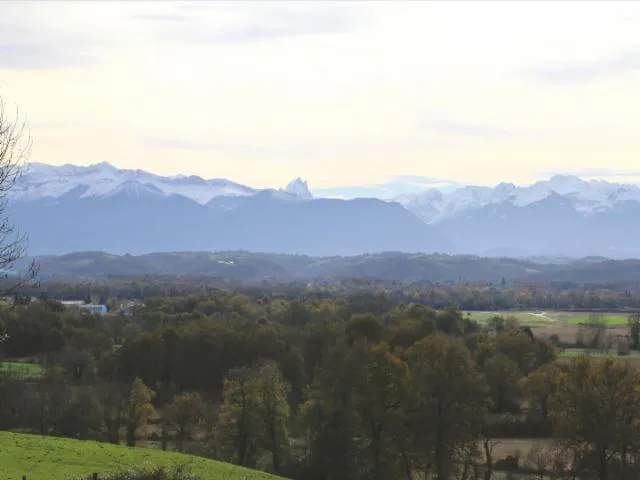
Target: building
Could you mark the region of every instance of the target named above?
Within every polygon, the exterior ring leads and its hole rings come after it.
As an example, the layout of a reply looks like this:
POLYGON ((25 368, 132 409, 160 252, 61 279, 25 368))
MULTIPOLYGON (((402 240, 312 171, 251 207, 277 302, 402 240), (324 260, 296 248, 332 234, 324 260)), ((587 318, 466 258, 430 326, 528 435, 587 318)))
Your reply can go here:
POLYGON ((85 304, 86 305, 81 305, 80 308, 89 311, 89 312, 101 315, 105 315, 106 314, 108 310, 106 306, 105 305, 101 305, 85 304))
POLYGON ((61 301, 62 304, 67 307, 73 307, 78 308, 89 311, 89 312, 101 315, 107 314, 108 310, 105 305, 101 305, 87 304, 83 301, 61 301))

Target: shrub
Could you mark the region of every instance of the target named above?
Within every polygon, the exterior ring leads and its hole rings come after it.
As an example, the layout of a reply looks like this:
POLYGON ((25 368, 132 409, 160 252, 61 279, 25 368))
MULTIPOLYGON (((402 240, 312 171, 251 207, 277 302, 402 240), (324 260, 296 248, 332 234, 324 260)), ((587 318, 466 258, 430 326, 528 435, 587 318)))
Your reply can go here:
MULTIPOLYGON (((183 467, 178 466, 168 469, 165 467, 146 467, 110 474, 104 477, 100 476, 98 480, 200 480, 200 478, 187 472, 183 467)), ((88 476, 83 480, 93 480, 94 476, 88 476)))
POLYGON ((628 344, 629 343, 623 342, 618 346, 617 351, 617 355, 620 356, 625 356, 630 354, 630 348, 628 344))

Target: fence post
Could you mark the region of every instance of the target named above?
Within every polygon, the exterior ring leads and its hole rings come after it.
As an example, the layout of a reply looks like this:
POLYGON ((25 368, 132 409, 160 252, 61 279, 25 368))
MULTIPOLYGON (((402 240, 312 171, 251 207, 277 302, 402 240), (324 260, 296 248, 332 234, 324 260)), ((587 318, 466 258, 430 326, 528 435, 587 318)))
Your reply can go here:
POLYGON ((93 477, 92 475, 93 480, 99 480, 98 477, 98 473, 93 473, 93 477))

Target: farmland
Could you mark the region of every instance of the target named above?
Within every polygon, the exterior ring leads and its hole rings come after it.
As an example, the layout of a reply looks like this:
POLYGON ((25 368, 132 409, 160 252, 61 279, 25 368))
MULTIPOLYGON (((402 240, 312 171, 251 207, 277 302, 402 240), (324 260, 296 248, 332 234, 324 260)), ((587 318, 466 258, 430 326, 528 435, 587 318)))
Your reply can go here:
POLYGON ((12 361, 8 361, 6 362, 0 362, 0 371, 11 372, 17 373, 21 375, 30 376, 37 376, 42 374, 42 366, 39 364, 22 362, 12 361))
MULTIPOLYGON (((603 352, 597 351, 581 348, 571 348, 565 350, 561 352, 561 357, 575 357, 585 355, 596 357, 604 357, 617 356, 616 351, 603 352)), ((619 358, 621 359, 632 360, 640 360, 640 352, 632 352, 619 358)))
POLYGON ((183 467, 192 473, 198 475, 204 480, 222 479, 233 480, 265 480, 278 478, 265 473, 253 471, 233 465, 184 454, 140 448, 133 449, 123 446, 86 441, 4 432, 0 432, 0 479, 19 479, 25 474, 29 480, 69 479, 88 476, 95 472, 102 475, 136 467, 148 466, 183 467))
POLYGON ((515 317, 521 325, 531 327, 553 325, 558 326, 579 325, 589 323, 592 315, 599 315, 601 320, 608 326, 618 326, 627 324, 628 315, 623 313, 596 312, 592 313, 586 312, 548 311, 469 311, 464 314, 469 318, 479 323, 485 323, 492 317, 498 315, 515 317))

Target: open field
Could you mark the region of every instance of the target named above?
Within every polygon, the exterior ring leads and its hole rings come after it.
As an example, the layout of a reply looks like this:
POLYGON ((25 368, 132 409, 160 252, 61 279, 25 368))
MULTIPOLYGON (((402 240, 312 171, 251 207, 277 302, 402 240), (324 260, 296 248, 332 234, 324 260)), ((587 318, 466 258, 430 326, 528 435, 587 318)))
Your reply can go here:
POLYGON ((40 364, 17 362, 9 361, 7 362, 0 362, 0 371, 13 371, 23 375, 30 376, 37 376, 42 374, 42 367, 40 364))
POLYGON ((220 462, 174 452, 165 452, 142 448, 131 448, 124 446, 87 441, 4 432, 0 432, 0 479, 20 479, 25 474, 29 480, 69 480, 90 475, 94 472, 104 474, 142 466, 185 466, 191 473, 199 475, 203 480, 274 480, 278 478, 271 475, 220 462))
POLYGON ((578 357, 584 355, 592 357, 608 357, 615 358, 621 360, 627 360, 636 362, 640 362, 640 352, 635 351, 631 352, 627 355, 619 356, 615 350, 611 350, 608 352, 601 352, 596 350, 592 350, 581 348, 571 348, 563 350, 560 354, 561 357, 566 358, 578 357))
MULTIPOLYGON (((520 323, 525 326, 568 325, 577 325, 589 323, 591 313, 585 312, 546 311, 469 311, 464 314, 478 323, 485 323, 492 317, 498 315, 505 317, 509 316, 517 318, 520 323)), ((610 313, 604 312, 601 319, 609 326, 627 325, 628 314, 618 313, 610 313)))
POLYGON ((487 322, 491 318, 497 315, 500 315, 504 317, 508 316, 517 318, 520 324, 528 326, 548 325, 554 322, 554 319, 545 314, 549 312, 541 312, 507 311, 470 311, 465 313, 465 315, 472 320, 482 324, 487 322))

